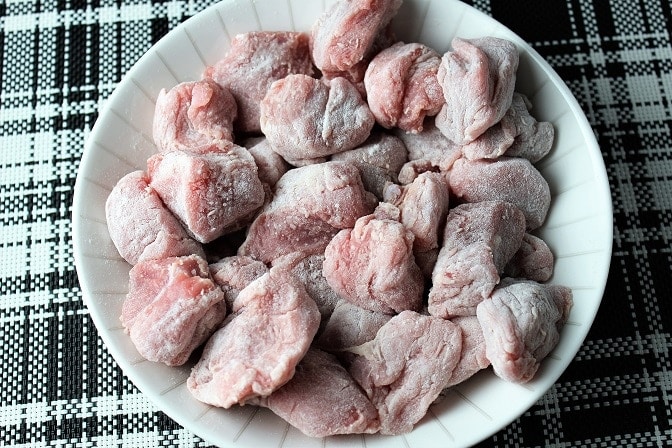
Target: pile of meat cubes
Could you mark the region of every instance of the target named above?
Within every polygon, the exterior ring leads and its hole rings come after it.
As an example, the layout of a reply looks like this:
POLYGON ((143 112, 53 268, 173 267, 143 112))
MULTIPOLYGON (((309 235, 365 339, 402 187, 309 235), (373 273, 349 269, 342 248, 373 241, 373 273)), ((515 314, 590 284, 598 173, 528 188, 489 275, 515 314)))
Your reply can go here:
POLYGON ((389 25, 402 0, 341 0, 319 18, 310 32, 252 32, 236 36, 222 60, 205 70, 202 79, 180 84, 159 95, 152 129, 158 152, 147 161, 147 170, 132 172, 119 181, 105 204, 110 235, 123 258, 133 265, 121 319, 138 351, 147 359, 172 366, 195 363, 186 386, 198 400, 220 407, 249 404, 267 407, 306 434, 317 437, 348 433, 400 434, 410 431, 444 390, 489 367, 505 381, 527 382, 557 343, 573 300, 570 289, 546 283, 553 273, 554 255, 533 231, 543 224, 550 204, 549 185, 533 165, 550 151, 554 136, 553 125, 532 118, 527 97, 514 91, 519 55, 513 43, 498 38, 454 39, 444 55, 422 44, 395 41, 389 25))

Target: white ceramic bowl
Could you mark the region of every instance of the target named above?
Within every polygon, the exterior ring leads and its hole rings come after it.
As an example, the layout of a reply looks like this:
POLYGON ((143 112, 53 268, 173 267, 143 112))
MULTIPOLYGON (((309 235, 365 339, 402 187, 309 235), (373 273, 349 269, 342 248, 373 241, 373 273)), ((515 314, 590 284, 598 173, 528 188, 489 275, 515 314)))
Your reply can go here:
POLYGON ((159 89, 199 78, 204 68, 222 58, 235 34, 253 30, 308 30, 314 21, 333 1, 297 0, 226 0, 203 11, 169 33, 136 63, 104 105, 84 151, 75 188, 73 211, 74 255, 82 292, 92 318, 107 347, 130 380, 171 418, 211 443, 226 447, 292 446, 319 447, 458 447, 477 443, 513 421, 537 401, 551 387, 574 357, 594 320, 605 287, 612 245, 612 213, 609 187, 601 155, 588 122, 566 85, 539 55, 510 30, 489 17, 456 0, 406 0, 394 23, 400 40, 422 42, 445 53, 453 36, 472 37, 491 35, 512 40, 522 51, 516 89, 531 98, 536 118, 554 123, 557 138, 551 153, 537 165, 551 186, 553 202, 546 222, 538 233, 547 241, 557 258, 552 282, 572 287, 575 303, 557 349, 544 362, 534 381, 524 385, 507 383, 486 370, 453 389, 441 403, 434 405, 411 433, 396 437, 373 435, 338 436, 325 439, 309 439, 269 411, 248 406, 224 410, 202 404, 191 397, 184 383, 191 367, 172 368, 142 360, 119 323, 120 308, 126 294, 129 265, 121 259, 109 238, 104 211, 105 199, 118 180, 129 171, 146 168, 146 160, 154 151, 151 128, 153 110, 159 89))

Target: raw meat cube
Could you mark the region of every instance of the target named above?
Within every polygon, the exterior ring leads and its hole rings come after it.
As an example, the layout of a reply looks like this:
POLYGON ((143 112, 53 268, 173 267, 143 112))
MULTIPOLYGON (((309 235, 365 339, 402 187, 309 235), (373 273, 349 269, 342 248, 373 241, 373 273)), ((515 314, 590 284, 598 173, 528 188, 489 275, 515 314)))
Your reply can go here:
POLYGON ((408 156, 409 162, 402 167, 399 173, 398 180, 403 184, 411 183, 419 174, 429 171, 438 172, 447 172, 455 161, 462 156, 461 151, 461 147, 448 140, 435 125, 434 119, 430 118, 425 120, 422 132, 416 133, 408 133, 404 131, 394 132, 404 143, 408 152, 408 156))
POLYGON ((380 419, 380 433, 393 435, 409 432, 413 427, 425 414, 432 403, 446 386, 459 361, 462 350, 462 333, 460 328, 450 321, 430 316, 425 316, 412 311, 404 311, 394 317, 379 330, 375 339, 353 350, 360 355, 354 360, 349 369, 351 374, 364 390, 378 410, 380 419))
POLYGON ((443 91, 437 80, 437 73, 441 60, 440 55, 430 48, 420 43, 407 43, 399 42, 383 50, 374 57, 369 64, 365 74, 364 81, 369 106, 378 123, 385 128, 397 127, 408 132, 417 133, 422 131, 425 117, 436 115, 444 104, 443 91))
POLYGON ((250 257, 238 256, 234 255, 220 259, 216 262, 209 265, 210 274, 213 279, 223 290, 228 309, 231 310, 234 302, 241 290, 243 289, 250 283, 269 271, 268 267, 263 263, 250 257))
POLYGON ((335 293, 322 274, 324 258, 325 258, 323 253, 308 255, 300 252, 296 252, 291 254, 287 255, 273 261, 273 266, 277 266, 281 265, 290 272, 297 277, 304 286, 310 297, 314 300, 317 305, 321 315, 321 331, 329 319, 337 304, 342 299, 335 293))
POLYGON ((519 59, 518 51, 513 43, 503 39, 492 37, 486 37, 474 39, 462 39, 457 37, 452 40, 453 50, 444 54, 437 74, 439 82, 444 92, 445 104, 436 118, 436 125, 444 135, 456 144, 463 145, 471 142, 502 118, 511 105, 519 59))
POLYGON ((368 138, 375 121, 366 103, 353 85, 344 78, 333 79, 328 86, 322 82, 309 76, 297 74, 288 76, 273 83, 260 104, 261 129, 266 136, 272 148, 288 162, 296 165, 299 161, 324 157, 354 148, 363 142, 368 138))
POLYGON ((363 344, 374 339, 379 329, 393 317, 388 314, 367 310, 351 303, 346 300, 340 300, 334 309, 328 321, 324 330, 315 343, 319 347, 330 352, 339 352, 343 350, 363 344))
POLYGON ((376 409, 348 372, 333 355, 311 347, 298 365, 294 376, 289 382, 269 396, 259 399, 259 404, 270 409, 276 414, 308 436, 313 437, 323 437, 340 434, 376 433, 379 427, 378 413, 376 409))
POLYGON ((340 296, 352 303, 368 310, 392 314, 405 310, 417 310, 421 308, 424 285, 423 275, 413 258, 413 233, 399 221, 399 210, 390 204, 381 203, 373 214, 358 219, 353 228, 340 231, 329 243, 325 250, 323 273, 329 284, 340 296))
POLYGON ((306 353, 320 323, 320 316, 316 305, 296 278, 282 269, 271 268, 269 272, 256 279, 240 292, 233 305, 233 314, 217 332, 208 340, 201 358, 194 367, 187 381, 187 387, 198 400, 216 406, 228 408, 237 403, 242 404, 255 397, 269 395, 290 380, 294 374, 296 366, 306 353))
POLYGON ((470 161, 464 158, 456 161, 451 170, 449 178, 451 190, 457 197, 467 202, 476 202, 490 200, 500 200, 509 202, 517 206, 525 214, 527 230, 532 230, 541 226, 545 220, 550 206, 551 198, 549 185, 543 176, 527 159, 503 156, 494 160, 483 159, 470 161))
POLYGON ((227 151, 196 154, 179 151, 156 154, 148 159, 148 171, 152 186, 167 206, 182 222, 195 239, 203 243, 209 242, 228 232, 235 230, 247 224, 251 215, 262 205, 265 195, 263 186, 257 175, 257 168, 253 158, 247 150, 232 144, 227 151))
POLYGON ((290 168, 286 162, 279 154, 274 151, 265 137, 256 137, 246 140, 245 146, 253 157, 258 168, 258 176, 261 182, 272 188, 276 183, 290 168))
POLYGON ((255 31, 237 35, 232 39, 230 48, 222 60, 205 70, 203 77, 210 78, 231 91, 238 105, 238 119, 234 122, 235 128, 243 132, 257 132, 261 130, 259 119, 259 104, 274 81, 296 73, 312 75, 314 70, 310 55, 309 39, 307 34, 296 32, 274 31, 255 31))
POLYGON ((299 251, 308 254, 321 253, 338 230, 353 227, 357 219, 372 212, 377 201, 373 195, 365 191, 357 167, 346 162, 327 162, 322 164, 310 165, 290 170, 276 183, 275 197, 268 203, 251 225, 246 239, 239 251, 239 255, 247 255, 269 264, 278 257, 299 251))
POLYGON ((316 66, 323 72, 342 72, 350 70, 367 57, 375 43, 392 19, 401 5, 403 0, 339 0, 319 17, 312 27, 310 44, 312 56, 316 66))
POLYGON ((567 320, 572 303, 572 292, 568 287, 553 285, 544 285, 531 281, 521 281, 505 279, 493 293, 491 298, 482 302, 477 308, 477 316, 484 333, 486 352, 496 374, 507 381, 522 383, 529 381, 537 371, 540 363, 558 343, 560 330, 567 320))
POLYGON ((522 94, 514 93, 511 109, 514 116, 517 127, 516 136, 511 146, 506 152, 507 156, 527 158, 532 163, 536 163, 548 154, 552 147, 555 135, 555 131, 552 123, 548 122, 538 122, 529 112, 532 106, 528 99, 522 94))
POLYGON ((432 315, 445 318, 474 315, 477 304, 488 298, 500 279, 500 275, 504 267, 519 248, 525 232, 525 220, 521 211, 514 205, 501 201, 487 201, 477 203, 460 205, 450 210, 444 230, 443 243, 432 276, 432 287, 429 293, 428 310, 432 315))
POLYGON ((392 135, 381 132, 374 132, 363 144, 354 149, 333 155, 331 160, 350 161, 359 168, 365 188, 376 195, 379 200, 383 200, 383 193, 385 186, 388 182, 397 182, 397 175, 407 159, 407 151, 402 141, 398 138, 392 135))
POLYGON ((209 79, 198 81, 181 83, 167 91, 162 88, 157 99, 153 123, 153 138, 160 152, 166 152, 176 150, 190 150, 199 152, 199 148, 207 147, 214 141, 233 141, 233 122, 237 116, 237 105, 234 98, 229 89, 221 86, 209 79))
POLYGON ((145 358, 151 361, 164 363, 170 366, 182 365, 187 361, 193 350, 206 341, 225 317, 227 313, 223 291, 210 279, 207 262, 198 255, 139 261, 129 272, 129 291, 122 306, 121 321, 138 351, 145 358))
POLYGON ((426 172, 419 175, 412 183, 405 186, 390 184, 385 192, 385 201, 396 205, 400 211, 401 223, 415 235, 413 250, 418 264, 422 269, 425 276, 429 278, 434 267, 431 261, 435 261, 439 246, 439 235, 448 213, 449 203, 449 189, 448 182, 442 174, 430 172, 426 172), (421 260, 431 262, 426 266, 420 264, 421 260), (420 256, 429 252, 432 253, 429 258, 420 256))
POLYGON ((554 267, 554 256, 547 244, 542 239, 531 234, 526 234, 523 239, 520 248, 505 267, 503 272, 509 277, 523 278, 540 282, 544 282, 550 279, 553 273, 554 267))
POLYGON ((464 316, 451 319, 453 323, 460 327, 462 331, 462 350, 459 362, 453 371, 450 380, 446 386, 449 387, 456 385, 466 380, 472 376, 477 372, 488 367, 490 363, 486 356, 485 345, 485 341, 482 328, 476 316, 464 316))
POLYGON ((488 129, 476 139, 462 148, 462 152, 465 158, 472 160, 483 158, 496 158, 504 154, 511 157, 523 157, 534 163, 543 158, 551 149, 554 138, 554 128, 550 122, 537 122, 529 113, 531 105, 524 95, 514 92, 512 103, 509 109, 500 121, 488 129))
POLYGON ((201 245, 189 236, 179 221, 162 202, 157 193, 149 184, 149 177, 141 170, 129 173, 120 179, 110 193, 106 201, 106 218, 110 237, 122 257, 131 264, 135 264, 144 259, 154 259, 196 254, 203 257, 205 256, 201 245))

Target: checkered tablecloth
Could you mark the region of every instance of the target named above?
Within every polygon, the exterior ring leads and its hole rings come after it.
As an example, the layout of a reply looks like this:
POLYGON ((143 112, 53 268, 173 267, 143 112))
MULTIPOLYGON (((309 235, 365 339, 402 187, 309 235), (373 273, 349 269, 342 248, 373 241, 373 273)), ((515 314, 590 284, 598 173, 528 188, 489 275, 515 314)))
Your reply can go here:
MULTIPOLYGON (((154 43, 182 21, 214 2, 171 0, 0 0, 0 401, 0 446, 118 447, 199 446, 205 443, 164 415, 126 379, 102 343, 82 301, 71 249, 71 208, 73 188, 84 143, 96 119, 99 105, 109 96, 124 73, 154 43)), ((598 139, 607 168, 614 208, 614 244, 609 280, 598 316, 574 362, 551 390, 520 418, 485 442, 482 447, 672 446, 672 83, 672 2, 661 0, 473 0, 471 4, 508 25, 536 48, 564 79, 584 109, 598 139)))

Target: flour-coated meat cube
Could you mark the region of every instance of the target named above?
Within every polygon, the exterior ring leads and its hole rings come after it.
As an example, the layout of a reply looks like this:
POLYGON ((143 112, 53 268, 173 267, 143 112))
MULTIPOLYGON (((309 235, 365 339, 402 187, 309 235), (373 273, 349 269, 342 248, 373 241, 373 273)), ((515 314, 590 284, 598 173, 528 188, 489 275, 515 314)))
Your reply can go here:
POLYGON ((469 144, 463 146, 462 151, 465 158, 472 160, 484 158, 496 158, 502 155, 513 157, 523 157, 534 163, 543 158, 551 149, 554 139, 554 129, 552 124, 548 122, 539 122, 528 113, 532 105, 523 94, 514 92, 511 106, 502 119, 469 144))
POLYGON ((185 150, 198 151, 209 146, 214 141, 233 141, 233 122, 237 116, 237 105, 233 96, 228 88, 221 86, 209 79, 199 81, 189 82, 183 82, 168 90, 162 88, 157 99, 153 121, 153 138, 160 152, 166 152, 176 150, 185 150))
POLYGON ((522 278, 542 282, 549 280, 553 273, 555 260, 551 250, 544 240, 534 235, 527 233, 521 242, 521 246, 504 268, 504 274, 509 277, 522 278))
POLYGON ((438 173, 426 172, 419 175, 412 183, 403 186, 395 185, 389 185, 385 192, 385 201, 393 204, 399 208, 401 221, 414 235, 414 252, 425 252, 439 247, 439 234, 448 213, 449 203, 449 186, 445 176, 438 173))
POLYGON ((425 117, 436 115, 444 104, 443 89, 438 83, 437 72, 442 59, 439 54, 423 44, 399 42, 378 53, 369 63, 364 79, 368 104, 378 123, 385 128, 397 127, 408 132, 418 133, 422 131, 425 117))
POLYGON ((255 137, 245 141, 245 146, 253 157, 258 168, 258 176, 261 182, 272 188, 279 179, 288 171, 290 167, 284 159, 279 154, 274 151, 265 137, 255 137))
POLYGON ((223 326, 213 334, 206 344, 200 359, 194 367, 187 381, 187 387, 198 400, 216 406, 228 408, 237 403, 242 404, 255 397, 269 395, 290 380, 294 374, 296 366, 306 353, 320 323, 320 316, 316 305, 296 278, 282 269, 272 268, 268 272, 252 282, 239 293, 233 305, 233 313, 223 326))
POLYGON ((451 319, 453 323, 460 327, 462 331, 462 349, 459 362, 453 371, 449 382, 445 387, 450 387, 461 383, 469 378, 479 371, 488 367, 491 363, 486 356, 484 335, 480 323, 475 315, 473 316, 464 316, 451 319))
POLYGON ((522 157, 527 159, 534 163, 538 162, 550 152, 555 138, 555 130, 552 123, 543 121, 537 121, 530 113, 532 105, 524 94, 514 93, 511 109, 516 125, 516 135, 512 144, 507 150, 505 155, 515 157, 522 157))
POLYGON ((540 362, 549 354, 559 341, 559 331, 566 322, 572 305, 572 291, 568 287, 525 281, 505 279, 492 294, 491 298, 482 302, 477 306, 477 316, 484 333, 486 352, 496 374, 507 381, 522 383, 530 381, 538 369, 540 362))
POLYGON ((391 314, 405 310, 417 310, 421 308, 424 283, 423 276, 413 257, 413 233, 399 221, 399 210, 390 204, 381 203, 373 214, 358 219, 353 228, 340 231, 329 243, 325 250, 323 273, 329 284, 342 298, 365 309, 391 314))
POLYGON ((293 379, 269 396, 261 398, 258 403, 269 409, 305 434, 311 437, 324 437, 340 434, 376 433, 379 427, 378 412, 371 402, 345 368, 341 365, 336 357, 318 349, 311 348, 297 366, 293 379))
POLYGON ((196 348, 206 341, 225 317, 227 312, 223 292, 210 277, 207 262, 198 255, 139 261, 129 272, 129 291, 122 306, 121 321, 138 351, 143 357, 151 361, 164 363, 170 366, 175 366, 184 364, 196 348))
POLYGON ((271 202, 266 205, 250 226, 247 237, 239 251, 239 255, 248 255, 267 263, 294 252, 303 252, 307 254, 321 253, 335 234, 341 229, 352 228, 358 218, 371 213, 375 207, 376 201, 375 197, 364 189, 358 169, 352 164, 345 162, 327 162, 320 164, 310 165, 290 170, 276 183, 274 196, 271 202))
POLYGON ((250 283, 268 272, 269 268, 263 263, 250 257, 232 255, 234 256, 225 257, 209 265, 210 274, 213 279, 220 287, 223 290, 228 309, 231 310, 234 302, 241 290, 243 289, 250 283))
POLYGON ((422 132, 416 133, 410 133, 398 130, 394 133, 402 140, 406 147, 409 161, 399 170, 398 181, 403 184, 409 184, 420 174, 427 171, 438 172, 448 172, 455 161, 462 156, 461 147, 447 139, 436 126, 433 118, 427 118, 424 123, 422 132))
POLYGON ((380 421, 380 433, 393 435, 410 432, 415 424, 425 415, 428 409, 448 383, 454 369, 459 361, 462 350, 462 330, 450 321, 435 317, 422 315, 412 311, 405 311, 395 316, 380 329, 375 339, 353 350, 359 355, 348 368, 351 374, 364 390, 378 410, 380 421))
POLYGON ((303 160, 324 157, 357 147, 368 138, 375 121, 366 103, 353 85, 344 78, 332 79, 328 86, 322 82, 309 76, 297 74, 288 76, 273 83, 260 104, 261 128, 273 149, 291 164, 303 160))
POLYGON ((300 73, 312 76, 314 69, 310 55, 308 35, 300 32, 274 31, 254 31, 236 35, 231 42, 230 48, 221 60, 204 71, 203 78, 210 78, 231 91, 238 105, 238 119, 234 122, 235 128, 243 132, 257 132, 261 130, 259 120, 259 104, 273 82, 291 74, 300 73))
POLYGON ((407 151, 404 144, 398 137, 382 132, 373 132, 369 138, 361 145, 354 149, 333 155, 330 160, 350 161, 359 168, 364 186, 367 190, 375 194, 378 199, 382 201, 385 187, 389 182, 397 182, 399 172, 407 160, 407 151))
POLYGON ((443 242, 432 276, 432 287, 429 293, 428 311, 433 315, 445 318, 475 314, 476 305, 488 298, 499 281, 503 269, 519 248, 525 232, 525 220, 522 212, 515 205, 501 201, 487 201, 476 203, 459 205, 449 211, 443 235, 443 242))
POLYGON ((196 154, 180 151, 156 154, 147 160, 150 184, 157 192, 166 205, 181 221, 197 241, 207 243, 226 233, 242 227, 248 223, 252 214, 262 205, 265 195, 263 186, 257 175, 257 167, 251 154, 245 149, 232 144, 227 151, 196 154))
POLYGON ((454 163, 450 173, 449 180, 452 193, 466 202, 477 202, 489 200, 500 200, 509 202, 517 206, 525 214, 527 230, 533 230, 541 226, 545 220, 550 206, 551 198, 549 185, 541 173, 527 159, 503 156, 493 160, 483 159, 470 161, 463 158, 458 160, 454 163))
POLYGON ((329 352, 339 352, 349 348, 361 345, 374 339, 379 329, 393 317, 389 314, 368 310, 353 304, 346 300, 340 300, 336 305, 328 321, 324 330, 315 342, 315 345, 329 352))
POLYGON ((273 266, 281 265, 295 276, 302 283, 310 297, 314 300, 321 314, 321 324, 319 334, 326 324, 335 308, 337 304, 341 299, 330 286, 322 274, 324 259, 324 253, 318 253, 309 255, 299 252, 294 253, 281 257, 273 261, 273 266))
POLYGON ((131 264, 136 264, 139 260, 162 258, 195 254, 205 257, 201 244, 189 236, 179 221, 165 205, 156 192, 149 184, 149 179, 145 172, 139 170, 129 173, 120 179, 110 193, 105 203, 106 220, 110 237, 121 256, 131 264))
POLYGON ((323 72, 342 72, 350 70, 367 57, 379 36, 383 33, 401 5, 403 0, 339 0, 323 13, 312 26, 310 43, 312 56, 316 66, 323 72))
POLYGON ((502 38, 488 37, 472 39, 464 39, 457 37, 452 40, 453 50, 444 54, 437 75, 444 93, 445 104, 436 118, 436 125, 451 141, 463 145, 471 142, 502 118, 511 105, 519 59, 518 51, 513 43, 502 38))

